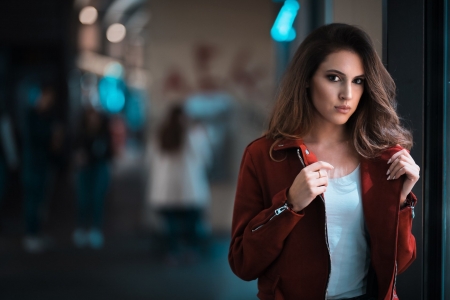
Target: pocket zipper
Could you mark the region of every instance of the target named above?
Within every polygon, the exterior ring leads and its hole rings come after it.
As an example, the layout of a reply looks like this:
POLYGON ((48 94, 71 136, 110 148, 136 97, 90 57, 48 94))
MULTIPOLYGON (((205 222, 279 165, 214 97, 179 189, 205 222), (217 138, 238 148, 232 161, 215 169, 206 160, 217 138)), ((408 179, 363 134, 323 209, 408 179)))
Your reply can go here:
POLYGON ((254 232, 256 231, 265 225, 269 222, 275 217, 279 215, 283 212, 288 209, 288 206, 286 202, 284 205, 276 209, 275 208, 274 214, 268 221, 260 225, 253 229, 252 228, 252 232, 254 232))

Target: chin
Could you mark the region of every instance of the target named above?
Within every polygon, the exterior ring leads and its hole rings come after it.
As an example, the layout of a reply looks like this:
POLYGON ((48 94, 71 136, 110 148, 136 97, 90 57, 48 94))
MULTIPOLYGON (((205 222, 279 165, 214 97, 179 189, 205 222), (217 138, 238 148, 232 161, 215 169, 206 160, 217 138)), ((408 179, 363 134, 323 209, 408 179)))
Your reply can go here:
POLYGON ((335 118, 336 123, 340 123, 338 124, 343 125, 347 123, 350 119, 353 114, 349 114, 347 115, 337 116, 339 117, 335 118))
POLYGON ((344 118, 346 119, 340 118, 338 119, 333 120, 330 122, 336 125, 344 125, 348 122, 349 118, 344 118))
POLYGON ((353 114, 345 114, 347 115, 339 114, 319 114, 319 118, 328 123, 332 124, 336 126, 341 126, 346 124, 349 120, 352 115, 353 114))

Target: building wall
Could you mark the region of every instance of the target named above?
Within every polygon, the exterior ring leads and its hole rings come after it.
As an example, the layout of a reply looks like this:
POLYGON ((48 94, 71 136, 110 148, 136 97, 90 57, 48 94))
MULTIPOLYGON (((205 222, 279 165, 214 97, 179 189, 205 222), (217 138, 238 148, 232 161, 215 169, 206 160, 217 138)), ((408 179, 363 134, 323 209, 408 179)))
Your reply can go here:
POLYGON ((346 23, 359 26, 369 34, 373 41, 377 52, 381 58, 382 54, 382 0, 334 0, 333 3, 334 18, 333 22, 337 22, 346 23))
MULTIPOLYGON (((271 1, 249 0, 244 1, 238 0, 223 1, 217 0, 195 0, 191 1, 175 0, 155 0, 149 2, 149 10, 151 14, 148 32, 147 62, 152 79, 150 89, 152 96, 152 104, 159 106, 163 100, 161 96, 161 87, 163 79, 171 68, 178 67, 185 74, 192 88, 196 88, 195 72, 193 62, 193 51, 196 44, 204 43, 217 47, 217 54, 212 64, 212 73, 224 81, 229 71, 231 62, 238 51, 246 48, 252 55, 252 64, 261 65, 267 72, 267 78, 271 80, 274 66, 273 44, 270 35, 270 29, 274 18, 271 1)), ((269 85, 268 90, 273 89, 273 84, 269 85)))

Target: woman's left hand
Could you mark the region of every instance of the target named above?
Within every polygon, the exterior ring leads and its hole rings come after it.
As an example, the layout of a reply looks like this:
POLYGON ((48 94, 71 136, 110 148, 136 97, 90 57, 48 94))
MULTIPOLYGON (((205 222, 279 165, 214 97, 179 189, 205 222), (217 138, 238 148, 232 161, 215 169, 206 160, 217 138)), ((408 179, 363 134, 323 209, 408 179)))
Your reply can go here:
POLYGON ((420 177, 420 167, 416 164, 414 160, 406 149, 403 149, 392 156, 388 162, 388 164, 391 164, 386 174, 388 176, 386 180, 394 180, 399 178, 404 174, 406 175, 401 192, 400 205, 405 201, 407 196, 411 191, 413 187, 420 177))

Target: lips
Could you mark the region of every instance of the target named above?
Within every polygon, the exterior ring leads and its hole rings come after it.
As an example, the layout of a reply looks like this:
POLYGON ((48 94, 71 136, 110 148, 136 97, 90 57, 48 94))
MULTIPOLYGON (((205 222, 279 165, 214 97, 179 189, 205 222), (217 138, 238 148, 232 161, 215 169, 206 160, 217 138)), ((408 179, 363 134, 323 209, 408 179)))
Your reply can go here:
POLYGON ((351 109, 350 106, 344 105, 340 106, 335 106, 335 108, 338 112, 343 113, 348 113, 350 110, 351 109))

